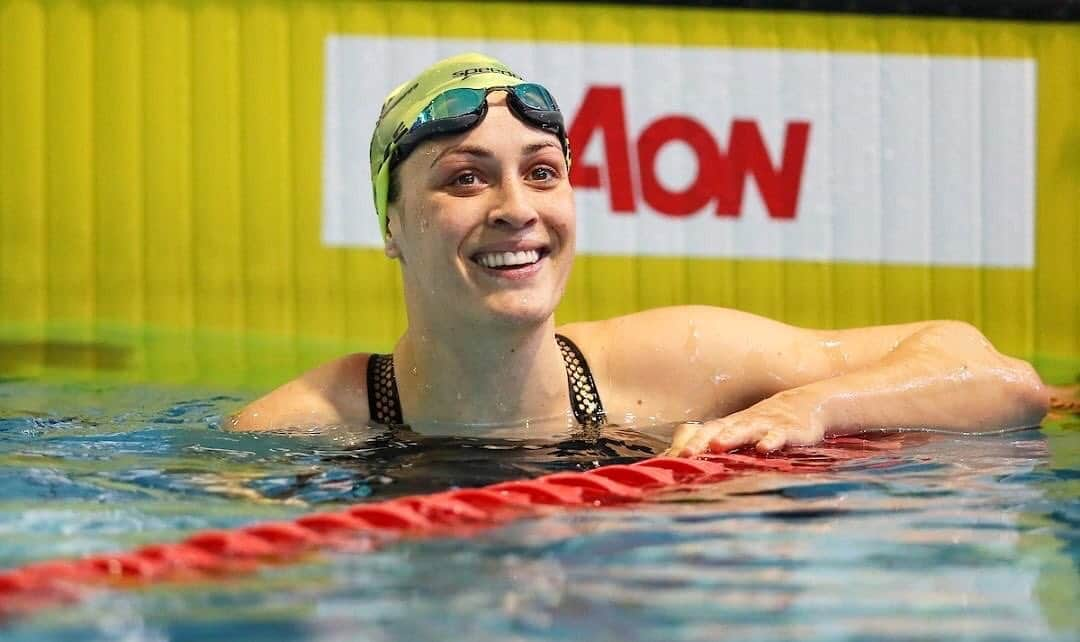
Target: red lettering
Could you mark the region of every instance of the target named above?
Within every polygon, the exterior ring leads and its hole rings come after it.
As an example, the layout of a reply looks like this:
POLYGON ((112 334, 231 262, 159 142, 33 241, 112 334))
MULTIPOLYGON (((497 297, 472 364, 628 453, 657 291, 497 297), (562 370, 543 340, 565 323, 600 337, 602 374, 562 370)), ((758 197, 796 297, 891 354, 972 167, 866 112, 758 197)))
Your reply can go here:
POLYGON ((727 159, 721 156, 712 137, 704 125, 694 119, 683 116, 665 116, 649 125, 642 133, 637 144, 642 194, 643 198, 653 209, 662 214, 678 217, 690 215, 700 210, 715 197, 719 183, 732 174, 727 166, 727 159), (697 174, 693 182, 683 191, 673 192, 663 186, 656 175, 655 162, 660 149, 670 141, 683 141, 692 149, 697 161, 697 174))
POLYGON ((810 126, 808 122, 801 121, 789 122, 786 127, 780 169, 773 166, 757 124, 748 120, 734 120, 731 126, 728 154, 732 176, 729 192, 721 191, 718 195, 717 214, 737 216, 741 213, 744 188, 749 173, 756 181, 770 218, 794 219, 800 190, 810 126))
POLYGON ((615 212, 633 212, 636 208, 634 200, 624 104, 621 87, 598 86, 589 88, 568 132, 573 162, 570 173, 570 182, 577 187, 601 188, 600 167, 584 163, 584 152, 595 133, 599 130, 603 135, 607 179, 611 208, 615 212))
MULTIPOLYGON (((755 181, 770 218, 784 220, 795 219, 811 123, 793 120, 786 125, 779 166, 772 162, 757 123, 751 120, 737 119, 731 122, 727 152, 720 148, 706 127, 694 118, 668 114, 649 124, 636 142, 642 198, 654 211, 667 216, 684 217, 699 211, 715 199, 715 215, 738 217, 741 213, 747 179, 755 181), (682 141, 691 148, 697 161, 697 174, 689 186, 681 191, 671 191, 658 180, 655 164, 661 149, 671 141, 682 141)), ((568 132, 573 162, 570 174, 571 183, 578 188, 608 188, 611 211, 619 213, 633 213, 636 209, 624 102, 621 88, 614 86, 595 86, 589 88, 568 132), (602 132, 606 167, 603 180, 600 166, 584 163, 584 152, 597 132, 602 132)))

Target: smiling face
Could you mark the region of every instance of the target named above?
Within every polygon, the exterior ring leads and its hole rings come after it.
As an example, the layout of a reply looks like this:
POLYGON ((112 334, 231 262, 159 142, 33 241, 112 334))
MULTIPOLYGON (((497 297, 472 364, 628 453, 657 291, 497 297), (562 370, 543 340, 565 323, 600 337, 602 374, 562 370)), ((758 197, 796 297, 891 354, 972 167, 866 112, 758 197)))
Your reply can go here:
POLYGON ((522 123, 507 108, 503 91, 489 94, 487 115, 479 125, 462 134, 429 141, 417 148, 397 169, 401 187, 399 198, 388 207, 390 236, 386 244, 387 255, 401 260, 410 321, 429 326, 459 327, 459 323, 529 325, 548 321, 562 295, 573 262, 575 211, 565 162, 558 137, 522 123), (424 320, 411 318, 423 314, 424 320))

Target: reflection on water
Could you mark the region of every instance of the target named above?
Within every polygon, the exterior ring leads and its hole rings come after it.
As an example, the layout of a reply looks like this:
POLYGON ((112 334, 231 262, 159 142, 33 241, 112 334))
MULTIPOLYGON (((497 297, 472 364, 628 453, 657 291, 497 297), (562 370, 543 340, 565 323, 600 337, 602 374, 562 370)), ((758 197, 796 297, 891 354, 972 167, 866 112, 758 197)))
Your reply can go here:
MULTIPOLYGON (((808 475, 753 474, 706 487, 670 493, 645 506, 567 513, 511 525, 471 539, 406 542, 369 555, 333 555, 221 583, 107 594, 64 612, 51 612, 3 631, 7 639, 135 640, 436 639, 506 640, 1005 639, 1077 639, 1080 586, 1080 419, 1068 415, 1041 430, 977 438, 925 435, 910 439, 903 451, 848 464, 836 472, 808 475)), ((665 448, 665 442, 627 429, 607 429, 600 435, 572 433, 531 441, 428 438, 402 430, 346 428, 315 436, 233 434, 219 430, 221 417, 244 399, 206 391, 6 383, 0 389, 0 566, 179 538, 192 530, 291 517, 337 505, 639 459, 665 448)))
POLYGON ((134 351, 131 347, 100 342, 60 341, 48 341, 32 340, 20 341, 0 340, 0 372, 8 372, 15 371, 30 364, 47 367, 82 367, 101 370, 123 370, 130 367, 134 351))

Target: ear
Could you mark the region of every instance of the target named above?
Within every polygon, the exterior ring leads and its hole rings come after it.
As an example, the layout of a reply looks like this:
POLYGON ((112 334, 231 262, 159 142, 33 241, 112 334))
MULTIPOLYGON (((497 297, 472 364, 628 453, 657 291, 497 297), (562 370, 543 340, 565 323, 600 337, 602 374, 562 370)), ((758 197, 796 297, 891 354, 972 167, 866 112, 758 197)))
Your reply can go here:
POLYGON ((388 258, 395 259, 401 258, 401 251, 395 239, 392 235, 392 232, 388 232, 388 234, 384 241, 384 253, 388 258))
POLYGON ((394 259, 398 259, 402 258, 401 250, 397 242, 397 234, 400 230, 400 217, 396 207, 390 207, 387 213, 388 217, 387 222, 387 233, 384 240, 384 254, 389 258, 394 259))

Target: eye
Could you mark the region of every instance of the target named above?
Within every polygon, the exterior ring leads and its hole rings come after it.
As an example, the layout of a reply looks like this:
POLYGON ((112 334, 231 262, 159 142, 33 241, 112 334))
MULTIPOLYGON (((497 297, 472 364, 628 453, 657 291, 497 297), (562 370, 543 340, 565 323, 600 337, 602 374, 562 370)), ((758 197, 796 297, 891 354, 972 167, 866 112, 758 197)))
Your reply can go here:
POLYGON ((471 171, 465 171, 455 176, 451 179, 450 184, 456 187, 467 187, 476 185, 480 183, 480 179, 477 174, 471 171))
POLYGON ((557 180, 559 176, 556 170, 546 165, 538 165, 530 170, 529 175, 530 180, 545 182, 557 180))

